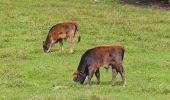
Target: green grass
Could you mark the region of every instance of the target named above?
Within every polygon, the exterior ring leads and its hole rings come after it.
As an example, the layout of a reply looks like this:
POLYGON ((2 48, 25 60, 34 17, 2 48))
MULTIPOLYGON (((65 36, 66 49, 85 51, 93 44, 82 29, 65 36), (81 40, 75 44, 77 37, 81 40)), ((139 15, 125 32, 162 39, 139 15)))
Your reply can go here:
POLYGON ((43 99, 48 100, 62 100, 69 99, 74 100, 78 99, 97 100, 101 99, 110 100, 116 99, 119 100, 169 100, 170 98, 170 26, 170 12, 166 10, 162 10, 140 7, 124 4, 120 4, 111 0, 100 0, 96 3, 92 0, 13 0, 1 0, 0 3, 0 76, 0 99, 28 99, 39 100, 43 99), (126 46, 124 65, 127 75, 127 86, 124 88, 120 85, 121 79, 119 74, 115 87, 111 87, 111 68, 107 73, 104 68, 101 68, 101 85, 95 85, 96 80, 93 76, 93 84, 90 86, 86 84, 82 86, 73 82, 72 79, 72 74, 77 68, 81 55, 89 48, 101 45, 105 45, 108 44, 120 44, 126 46), (79 25, 79 29, 82 39, 79 45, 76 41, 75 54, 69 54, 69 43, 65 41, 65 52, 61 53, 59 51, 59 46, 57 43, 52 49, 55 51, 48 54, 44 53, 42 47, 42 41, 46 38, 48 30, 57 23, 67 21, 76 21, 79 25))

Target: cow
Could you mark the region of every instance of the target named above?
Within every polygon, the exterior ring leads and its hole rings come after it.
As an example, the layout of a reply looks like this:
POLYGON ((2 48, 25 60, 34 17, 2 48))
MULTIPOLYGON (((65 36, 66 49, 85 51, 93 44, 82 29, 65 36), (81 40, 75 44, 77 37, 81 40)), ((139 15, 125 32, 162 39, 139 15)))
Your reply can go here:
MULTIPOLYGON (((70 47, 70 51, 68 52, 73 53, 74 47, 74 40, 75 34, 78 29, 78 27, 76 23, 74 22, 63 22, 65 23, 60 23, 53 26, 49 31, 47 37, 45 41, 43 41, 43 46, 44 52, 48 53, 51 49, 51 48, 54 44, 59 42, 60 46, 60 49, 62 53, 64 50, 63 44, 63 40, 67 40, 65 39, 69 38, 69 41, 71 46, 70 47)), ((78 34, 78 42, 80 42, 80 36, 79 31, 78 34)))
POLYGON ((108 45, 106 46, 100 46, 87 50, 82 56, 76 72, 73 73, 73 81, 77 82, 81 84, 83 84, 85 79, 86 79, 86 76, 88 76, 88 84, 92 83, 91 82, 91 79, 94 73, 97 79, 97 84, 100 84, 100 73, 99 68, 102 67, 108 69, 110 65, 112 68, 112 85, 113 87, 116 79, 117 74, 120 73, 122 80, 122 86, 125 87, 126 83, 126 78, 125 71, 123 67, 123 59, 125 50, 123 46, 117 45, 108 45))

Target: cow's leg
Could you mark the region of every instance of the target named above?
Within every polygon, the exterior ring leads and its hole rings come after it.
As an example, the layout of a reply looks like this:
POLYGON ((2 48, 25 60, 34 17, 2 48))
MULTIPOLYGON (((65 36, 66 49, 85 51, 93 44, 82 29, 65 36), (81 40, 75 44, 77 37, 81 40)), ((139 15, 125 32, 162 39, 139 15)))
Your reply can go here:
POLYGON ((88 70, 88 84, 90 85, 91 84, 91 80, 93 76, 94 72, 90 67, 88 70))
POLYGON ((64 50, 63 44, 63 40, 61 40, 59 41, 60 47, 60 51, 63 52, 64 50))
POLYGON ((74 37, 70 37, 70 53, 73 53, 74 51, 74 37))
POLYGON ((125 71, 122 64, 123 63, 119 64, 118 65, 118 70, 122 78, 122 86, 125 87, 126 83, 126 78, 125 71))
POLYGON ((68 34, 69 34, 70 46, 70 51, 68 52, 73 53, 74 51, 74 41, 75 29, 71 29, 73 30, 70 30, 68 34))
POLYGON ((72 35, 70 38, 70 51, 68 52, 73 53, 74 51, 74 37, 72 35))
POLYGON ((97 84, 100 84, 100 72, 98 68, 95 73, 95 75, 97 79, 97 84))
POLYGON ((116 85, 115 84, 115 81, 118 73, 115 67, 112 67, 112 86, 116 85))

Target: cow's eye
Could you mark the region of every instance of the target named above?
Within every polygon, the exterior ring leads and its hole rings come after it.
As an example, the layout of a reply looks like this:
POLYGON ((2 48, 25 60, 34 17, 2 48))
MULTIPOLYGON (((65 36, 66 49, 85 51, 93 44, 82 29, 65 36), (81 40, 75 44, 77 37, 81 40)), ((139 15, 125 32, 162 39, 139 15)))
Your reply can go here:
POLYGON ((81 81, 80 76, 77 80, 80 82, 81 81))

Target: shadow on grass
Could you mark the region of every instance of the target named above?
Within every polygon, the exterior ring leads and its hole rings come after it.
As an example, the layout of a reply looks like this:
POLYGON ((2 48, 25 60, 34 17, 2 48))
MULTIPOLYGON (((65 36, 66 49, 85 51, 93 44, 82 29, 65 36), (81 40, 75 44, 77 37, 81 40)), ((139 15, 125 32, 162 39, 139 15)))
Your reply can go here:
MULTIPOLYGON (((64 88, 68 87, 66 88, 71 87, 83 87, 92 86, 97 87, 95 86, 99 87, 102 86, 100 87, 105 86, 112 86, 111 83, 111 81, 106 81, 99 83, 101 84, 96 84, 96 81, 91 81, 91 82, 90 86, 89 83, 88 85, 86 80, 84 83, 85 84, 81 84, 73 81, 71 83, 69 82, 57 82, 52 84, 53 89, 54 88, 58 88, 56 89, 60 88, 64 88)), ((114 83, 116 84, 112 87, 117 86, 122 86, 121 83, 121 81, 118 81, 114 83)))
MULTIPOLYGON (((96 83, 98 82, 92 81, 91 80, 91 85, 98 85, 98 86, 103 85, 107 85, 105 86, 109 85, 107 86, 111 85, 111 81, 109 81, 101 82, 99 85, 96 83)), ((121 86, 121 81, 116 81, 114 86, 121 86)), ((87 80, 84 84, 84 85, 88 85, 87 80)))

